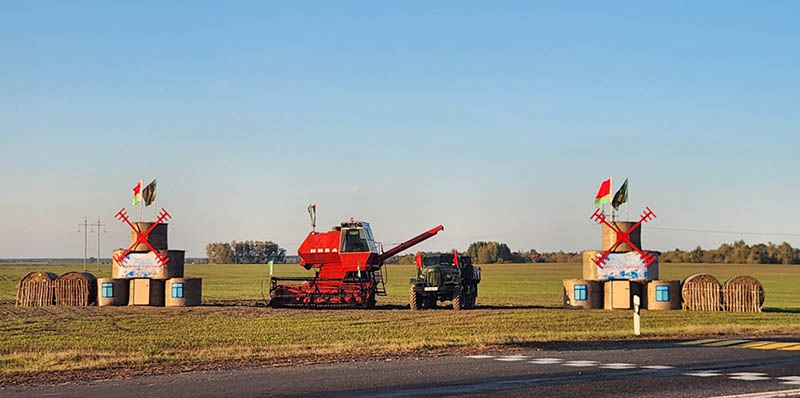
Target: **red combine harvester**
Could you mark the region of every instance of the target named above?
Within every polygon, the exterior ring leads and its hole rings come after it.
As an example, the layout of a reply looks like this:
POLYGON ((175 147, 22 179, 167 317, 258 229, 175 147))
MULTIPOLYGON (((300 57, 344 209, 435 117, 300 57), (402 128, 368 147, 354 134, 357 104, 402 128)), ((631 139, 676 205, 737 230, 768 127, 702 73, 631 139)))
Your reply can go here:
POLYGON ((441 224, 385 252, 379 243, 375 242, 370 226, 367 222, 355 221, 351 218, 350 222, 344 222, 339 226, 334 226, 330 232, 311 232, 298 249, 298 253, 302 260, 300 265, 307 269, 316 268, 318 273, 312 278, 294 277, 270 279, 270 306, 275 307, 329 308, 369 308, 374 306, 377 295, 386 296, 385 285, 381 269, 385 260, 435 235, 444 228, 441 224))

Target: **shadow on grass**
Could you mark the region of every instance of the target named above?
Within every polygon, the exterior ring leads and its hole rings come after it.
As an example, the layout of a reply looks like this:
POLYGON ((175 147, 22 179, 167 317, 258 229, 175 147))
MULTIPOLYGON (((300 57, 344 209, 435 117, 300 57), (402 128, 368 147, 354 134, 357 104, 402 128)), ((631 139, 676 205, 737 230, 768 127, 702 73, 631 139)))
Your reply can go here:
MULTIPOLYGON (((204 302, 202 306, 211 307, 256 307, 267 308, 269 307, 265 301, 257 299, 251 299, 247 300, 209 300, 204 302)), ((476 305, 474 309, 464 309, 461 311, 482 310, 519 310, 542 309, 563 309, 559 306, 525 305, 476 305)), ((379 304, 374 307, 369 309, 382 310, 409 310, 408 304, 379 304)), ((447 310, 452 311, 452 307, 449 303, 443 304, 439 303, 435 308, 419 310, 422 311, 428 311, 447 310)), ((321 307, 318 309, 338 309, 334 307, 331 308, 321 307)), ((304 309, 299 307, 295 307, 295 309, 304 309)))
POLYGON ((776 313, 787 313, 800 314, 800 308, 784 308, 768 307, 764 307, 761 312, 776 313))

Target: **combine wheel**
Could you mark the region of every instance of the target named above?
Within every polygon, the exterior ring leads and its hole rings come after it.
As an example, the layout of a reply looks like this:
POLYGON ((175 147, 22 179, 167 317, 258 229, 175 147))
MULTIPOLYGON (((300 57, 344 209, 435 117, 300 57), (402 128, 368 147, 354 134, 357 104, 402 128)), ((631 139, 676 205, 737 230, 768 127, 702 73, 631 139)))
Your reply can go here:
POLYGON ((422 301, 422 299, 419 294, 414 291, 414 287, 412 285, 410 292, 409 300, 410 302, 410 308, 412 311, 416 311, 421 309, 422 301))
POLYGON ((454 311, 458 311, 464 308, 466 299, 464 292, 464 290, 460 288, 458 292, 454 294, 453 298, 452 299, 452 306, 454 311))

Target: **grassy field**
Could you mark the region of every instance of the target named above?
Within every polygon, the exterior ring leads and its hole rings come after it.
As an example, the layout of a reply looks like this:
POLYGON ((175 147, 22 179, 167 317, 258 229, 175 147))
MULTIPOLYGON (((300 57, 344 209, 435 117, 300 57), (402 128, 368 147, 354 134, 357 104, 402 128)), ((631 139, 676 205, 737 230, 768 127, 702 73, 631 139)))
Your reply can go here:
MULTIPOLYGON (((526 347, 562 342, 631 338, 631 312, 561 310, 561 279, 580 276, 579 264, 508 264, 484 266, 478 301, 479 309, 457 313, 445 309, 413 313, 407 309, 408 279, 414 274, 414 266, 388 266, 388 297, 380 297, 376 310, 294 310, 265 308, 261 300, 260 283, 267 273, 266 266, 238 265, 187 265, 186 276, 203 278, 205 306, 190 308, 97 307, 77 308, 14 308, 15 283, 30 270, 47 270, 58 274, 83 268, 74 266, 0 265, 0 347, 0 381, 18 380, 35 372, 52 376, 85 372, 102 375, 249 364, 267 364, 391 356, 425 355, 452 351, 526 347)), ((733 275, 748 274, 759 278, 766 290, 765 312, 758 314, 710 313, 676 311, 643 312, 644 338, 683 338, 709 336, 797 335, 800 331, 800 300, 796 286, 800 285, 800 267, 763 265, 661 264, 661 279, 681 279, 694 272, 709 272, 722 281, 733 275)), ((306 272, 296 265, 277 265, 276 276, 300 276, 306 272)), ((110 276, 110 270, 106 267, 95 276, 110 276)))

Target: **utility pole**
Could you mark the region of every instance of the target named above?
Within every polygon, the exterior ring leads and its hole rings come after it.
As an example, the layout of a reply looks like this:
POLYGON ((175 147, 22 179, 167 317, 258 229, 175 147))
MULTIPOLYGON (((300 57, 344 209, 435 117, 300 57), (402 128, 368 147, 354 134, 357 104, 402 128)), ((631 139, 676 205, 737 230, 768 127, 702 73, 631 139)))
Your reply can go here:
POLYGON ((102 224, 100 218, 98 217, 97 223, 89 224, 88 221, 88 217, 84 217, 84 223, 78 225, 78 232, 81 232, 81 227, 83 227, 84 237, 84 252, 83 271, 86 272, 87 270, 88 244, 88 237, 89 227, 97 227, 97 256, 96 260, 97 266, 97 271, 100 271, 100 252, 101 254, 100 237, 101 233, 100 228, 105 226, 105 224, 102 224))
POLYGON ((94 225, 97 227, 97 267, 96 271, 100 272, 101 264, 101 245, 100 241, 101 233, 100 228, 103 227, 104 232, 106 231, 105 228, 105 224, 101 224, 101 220, 98 216, 97 224, 94 225))

